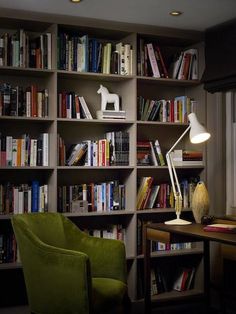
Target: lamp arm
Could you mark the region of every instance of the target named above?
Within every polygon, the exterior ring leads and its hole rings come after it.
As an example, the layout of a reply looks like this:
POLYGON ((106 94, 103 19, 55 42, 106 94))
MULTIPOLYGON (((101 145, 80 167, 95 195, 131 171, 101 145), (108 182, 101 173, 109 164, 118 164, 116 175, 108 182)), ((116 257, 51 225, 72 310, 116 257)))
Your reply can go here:
POLYGON ((190 124, 188 127, 178 139, 166 154, 166 159, 168 167, 170 177, 174 195, 175 201, 177 198, 177 193, 181 201, 182 201, 182 195, 179 183, 178 178, 173 161, 171 154, 171 153, 177 145, 182 139, 189 130, 190 130, 191 126, 190 124), (177 187, 177 191, 176 190, 176 185, 177 187))
POLYGON ((166 155, 171 153, 177 145, 182 139, 189 130, 190 130, 191 126, 190 124, 188 127, 182 134, 178 139, 169 150, 166 154, 166 155))

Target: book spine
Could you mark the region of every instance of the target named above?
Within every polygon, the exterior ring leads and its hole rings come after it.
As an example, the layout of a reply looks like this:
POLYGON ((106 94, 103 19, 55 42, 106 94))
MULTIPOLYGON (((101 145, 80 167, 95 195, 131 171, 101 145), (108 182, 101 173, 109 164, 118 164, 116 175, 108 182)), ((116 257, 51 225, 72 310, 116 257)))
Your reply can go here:
POLYGON ((157 62, 154 51, 152 43, 148 43, 147 46, 148 55, 152 70, 153 74, 153 77, 159 78, 161 77, 157 62))
POLYGON ((32 181, 32 202, 31 206, 32 210, 30 211, 34 212, 38 212, 39 210, 39 182, 37 181, 32 181))

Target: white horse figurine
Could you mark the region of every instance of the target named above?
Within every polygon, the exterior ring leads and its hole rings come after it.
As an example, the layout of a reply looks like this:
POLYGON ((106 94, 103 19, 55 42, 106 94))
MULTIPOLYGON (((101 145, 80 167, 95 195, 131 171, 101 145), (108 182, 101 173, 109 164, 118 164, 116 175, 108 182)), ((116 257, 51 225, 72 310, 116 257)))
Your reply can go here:
POLYGON ((119 97, 118 95, 113 93, 109 93, 108 89, 102 85, 100 85, 100 87, 97 92, 99 94, 101 94, 101 110, 104 111, 106 110, 107 103, 114 103, 114 109, 115 111, 119 111, 119 97))

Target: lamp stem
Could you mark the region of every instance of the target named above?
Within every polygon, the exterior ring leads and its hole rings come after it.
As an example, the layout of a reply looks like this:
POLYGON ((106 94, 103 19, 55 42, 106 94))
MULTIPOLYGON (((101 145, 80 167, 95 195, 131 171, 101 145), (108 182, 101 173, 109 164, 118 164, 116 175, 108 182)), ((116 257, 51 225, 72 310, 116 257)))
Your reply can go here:
POLYGON ((171 221, 164 222, 167 224, 174 224, 178 225, 183 224, 190 224, 190 222, 180 219, 180 216, 182 208, 182 195, 178 178, 175 168, 175 167, 171 153, 177 145, 182 139, 185 135, 189 130, 190 130, 191 126, 190 124, 183 133, 174 144, 166 154, 166 159, 170 177, 171 182, 174 196, 175 206, 174 205, 177 218, 171 221))

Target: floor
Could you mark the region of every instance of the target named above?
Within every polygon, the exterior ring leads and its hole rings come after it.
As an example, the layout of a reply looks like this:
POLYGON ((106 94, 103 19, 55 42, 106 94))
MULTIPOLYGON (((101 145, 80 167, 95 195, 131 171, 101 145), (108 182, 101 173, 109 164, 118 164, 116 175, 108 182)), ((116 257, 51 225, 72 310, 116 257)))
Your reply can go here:
MULTIPOLYGON (((177 307, 171 306, 173 307, 167 307, 163 308, 153 309, 152 314, 198 314, 202 314, 203 312, 199 306, 191 307, 187 306, 177 307)), ((30 314, 29 309, 27 306, 19 306, 21 307, 1 308, 0 309, 0 314, 30 314)), ((144 307, 142 303, 138 303, 133 305, 131 314, 144 314, 144 307)), ((214 309, 214 314, 219 314, 221 313, 217 313, 214 309)))

